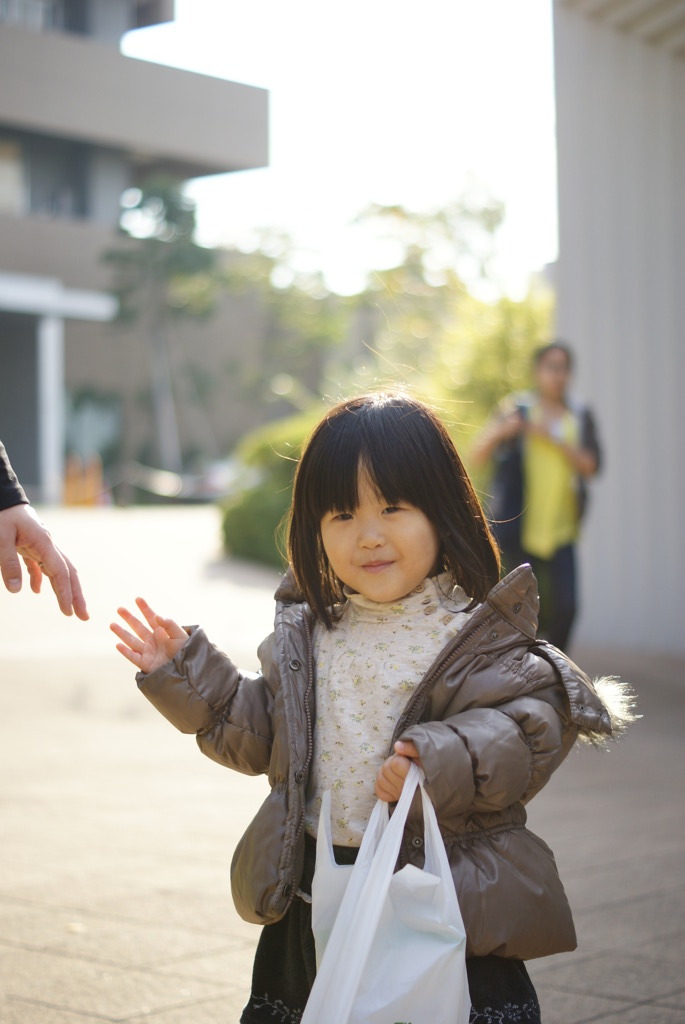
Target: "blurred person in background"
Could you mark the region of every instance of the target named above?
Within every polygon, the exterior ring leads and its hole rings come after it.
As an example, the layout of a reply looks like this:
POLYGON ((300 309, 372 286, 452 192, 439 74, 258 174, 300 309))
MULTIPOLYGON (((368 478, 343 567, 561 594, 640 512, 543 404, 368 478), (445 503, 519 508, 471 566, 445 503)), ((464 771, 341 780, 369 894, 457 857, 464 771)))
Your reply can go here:
POLYGON ((506 571, 528 561, 533 567, 540 586, 540 635, 565 651, 577 609, 576 545, 587 496, 586 481, 599 471, 601 455, 592 411, 568 395, 573 368, 573 352, 564 342, 555 340, 536 350, 533 357, 533 390, 508 396, 498 408, 473 446, 472 461, 477 467, 493 461, 490 508, 492 527, 500 547, 506 571))
POLYGON ((55 545, 48 531, 32 507, 11 466, 4 445, 0 441, 0 569, 5 587, 11 593, 18 593, 22 586, 22 571, 20 557, 24 559, 33 593, 40 593, 43 575, 49 579, 61 611, 66 615, 75 614, 84 621, 89 618, 77 571, 71 562, 55 545))

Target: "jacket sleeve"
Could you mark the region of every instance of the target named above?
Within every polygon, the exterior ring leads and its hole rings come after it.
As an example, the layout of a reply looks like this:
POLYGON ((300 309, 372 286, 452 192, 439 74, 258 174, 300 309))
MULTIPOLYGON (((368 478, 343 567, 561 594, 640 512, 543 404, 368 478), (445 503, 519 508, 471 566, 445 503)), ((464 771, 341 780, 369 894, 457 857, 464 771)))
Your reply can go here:
POLYGON ((0 441, 0 511, 23 503, 28 503, 28 499, 21 486, 13 470, 3 444, 0 441))
POLYGON ((401 738, 412 740, 416 745, 426 777, 426 786, 442 825, 447 828, 466 815, 499 811, 519 801, 526 802, 543 787, 575 741, 578 728, 570 721, 565 693, 551 666, 539 660, 536 684, 510 700, 493 707, 473 707, 439 721, 419 723, 405 731, 401 738))
MULTIPOLYGON (((198 744, 203 753, 220 764, 250 775, 265 773, 269 766, 273 733, 273 686, 262 673, 252 674, 241 672, 228 657, 211 643, 202 629, 193 626, 187 643, 173 659, 149 674, 138 673, 136 678, 141 691, 162 714, 183 733, 196 735, 198 744)), ((267 647, 273 638, 269 638, 261 647, 267 647)))
POLYGON ((580 425, 581 437, 581 446, 594 455, 597 465, 597 473, 602 467, 602 452, 595 420, 590 408, 585 407, 582 412, 580 425))

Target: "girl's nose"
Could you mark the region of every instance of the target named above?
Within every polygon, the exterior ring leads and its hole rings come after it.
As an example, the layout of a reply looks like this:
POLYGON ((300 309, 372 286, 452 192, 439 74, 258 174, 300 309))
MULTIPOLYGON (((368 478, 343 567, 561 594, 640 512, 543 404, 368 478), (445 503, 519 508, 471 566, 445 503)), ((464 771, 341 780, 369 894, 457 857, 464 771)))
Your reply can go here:
POLYGON ((379 524, 371 523, 362 523, 360 527, 358 538, 359 546, 363 548, 376 548, 382 546, 384 542, 384 536, 382 528, 379 524))

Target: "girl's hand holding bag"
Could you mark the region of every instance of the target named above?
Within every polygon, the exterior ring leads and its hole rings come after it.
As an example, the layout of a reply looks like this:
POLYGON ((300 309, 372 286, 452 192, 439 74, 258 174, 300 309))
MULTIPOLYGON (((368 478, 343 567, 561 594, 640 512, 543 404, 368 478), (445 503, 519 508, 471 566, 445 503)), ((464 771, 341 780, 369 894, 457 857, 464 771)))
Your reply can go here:
POLYGON ((423 786, 423 773, 412 763, 394 813, 390 819, 387 802, 376 802, 354 866, 339 866, 334 861, 330 827, 330 794, 324 794, 320 816, 315 873, 312 888, 312 927, 316 943, 318 972, 300 1024, 443 1024, 468 1024, 470 1008, 465 962, 465 932, 448 860, 432 803, 423 786), (425 865, 423 871, 410 864, 394 873, 408 811, 418 785, 423 805, 425 865))

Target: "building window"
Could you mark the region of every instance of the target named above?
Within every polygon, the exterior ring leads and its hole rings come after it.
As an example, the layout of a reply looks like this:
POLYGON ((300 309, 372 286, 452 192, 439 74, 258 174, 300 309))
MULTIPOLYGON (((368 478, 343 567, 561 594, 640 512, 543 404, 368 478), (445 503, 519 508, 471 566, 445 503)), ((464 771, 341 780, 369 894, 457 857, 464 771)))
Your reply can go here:
POLYGON ((88 147, 79 143, 39 136, 30 138, 28 153, 29 208, 31 213, 61 218, 80 218, 88 215, 88 147))
POLYGON ((37 31, 59 30, 84 34, 87 30, 87 0, 0 0, 0 23, 16 24, 37 31))
POLYGON ((4 139, 0 137, 0 213, 19 214, 24 213, 23 163, 21 146, 19 142, 11 139, 4 139))
POLYGON ((63 21, 62 3, 58 0, 0 0, 0 22, 19 24, 37 31, 54 28, 61 28, 63 21))
POLYGON ((90 216, 90 178, 91 148, 86 144, 57 138, 7 130, 7 126, 0 126, 0 213, 37 215, 58 218, 84 218, 90 216))

